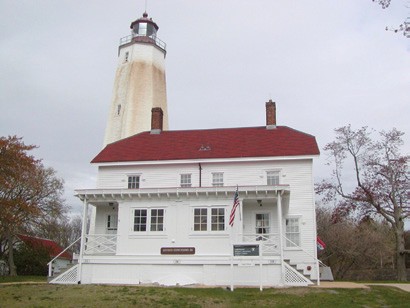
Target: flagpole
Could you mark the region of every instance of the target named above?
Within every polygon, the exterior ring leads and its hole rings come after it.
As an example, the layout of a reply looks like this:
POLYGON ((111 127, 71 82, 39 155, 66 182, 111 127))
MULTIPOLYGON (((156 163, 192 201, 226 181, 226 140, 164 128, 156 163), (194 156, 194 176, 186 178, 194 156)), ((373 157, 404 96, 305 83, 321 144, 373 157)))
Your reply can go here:
POLYGON ((231 286, 230 288, 232 292, 234 289, 234 265, 233 263, 234 259, 233 238, 233 229, 235 217, 236 210, 239 205, 239 210, 240 220, 241 222, 241 205, 239 200, 238 185, 237 186, 234 194, 234 198, 232 207, 229 218, 229 224, 231 228, 231 262, 230 266, 231 270, 231 286))
POLYGON ((233 264, 233 227, 232 225, 228 225, 230 226, 230 249, 231 253, 230 260, 230 278, 231 282, 230 287, 230 291, 233 292, 234 290, 233 279, 234 281, 233 264))

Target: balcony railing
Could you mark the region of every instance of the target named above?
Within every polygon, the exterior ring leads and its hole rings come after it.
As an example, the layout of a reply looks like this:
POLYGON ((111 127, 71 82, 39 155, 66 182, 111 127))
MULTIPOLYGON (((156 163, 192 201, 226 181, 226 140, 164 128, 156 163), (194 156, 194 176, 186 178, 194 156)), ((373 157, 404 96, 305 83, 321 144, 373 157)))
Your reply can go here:
POLYGON ((129 35, 121 38, 120 41, 119 45, 120 47, 124 45, 134 41, 138 42, 142 42, 154 44, 165 51, 166 49, 166 43, 157 37, 155 36, 150 36, 134 34, 135 35, 129 35))

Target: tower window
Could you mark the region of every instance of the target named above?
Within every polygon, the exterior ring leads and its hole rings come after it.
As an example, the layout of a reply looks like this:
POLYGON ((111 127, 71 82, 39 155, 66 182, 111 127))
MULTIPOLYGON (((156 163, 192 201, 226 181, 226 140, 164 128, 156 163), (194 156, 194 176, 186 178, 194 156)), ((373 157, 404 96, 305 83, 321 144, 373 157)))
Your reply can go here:
POLYGON ((117 115, 120 115, 121 109, 121 104, 117 105, 117 115))
POLYGON ((127 52, 125 53, 124 62, 128 62, 129 58, 129 52, 127 52))

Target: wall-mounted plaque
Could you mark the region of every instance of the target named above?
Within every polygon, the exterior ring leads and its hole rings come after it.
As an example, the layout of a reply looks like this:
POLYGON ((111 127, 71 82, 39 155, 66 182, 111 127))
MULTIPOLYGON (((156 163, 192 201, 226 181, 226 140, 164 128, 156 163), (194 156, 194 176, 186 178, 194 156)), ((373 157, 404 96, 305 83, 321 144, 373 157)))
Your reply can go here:
POLYGON ((233 245, 233 252, 234 256, 259 256, 259 245, 233 245))
POLYGON ((191 255, 195 254, 195 247, 162 247, 161 250, 161 254, 164 255, 191 255))

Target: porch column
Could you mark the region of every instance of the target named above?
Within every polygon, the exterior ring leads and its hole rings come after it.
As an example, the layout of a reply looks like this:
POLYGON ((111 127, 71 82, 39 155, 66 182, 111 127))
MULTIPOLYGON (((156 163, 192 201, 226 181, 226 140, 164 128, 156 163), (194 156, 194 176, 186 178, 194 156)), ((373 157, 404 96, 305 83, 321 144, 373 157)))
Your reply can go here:
POLYGON ((282 232, 283 234, 282 223, 282 209, 281 200, 283 191, 277 191, 277 213, 278 217, 279 235, 280 257, 281 265, 281 282, 284 286, 285 283, 284 278, 285 269, 284 266, 284 259, 283 250, 284 246, 283 241, 283 237, 282 232))
MULTIPOLYGON (((317 224, 316 215, 316 211, 315 211, 313 216, 314 224, 314 230, 316 231, 315 234, 313 246, 314 248, 314 259, 316 264, 317 278, 317 285, 320 286, 320 262, 318 258, 317 245, 317 224)), ((315 209, 315 203, 313 206, 314 206, 315 209)))
POLYGON ((77 280, 79 284, 81 283, 82 275, 82 267, 83 259, 85 244, 86 228, 87 224, 88 212, 88 203, 86 198, 84 196, 83 205, 83 214, 81 235, 80 248, 80 253, 78 262, 79 264, 78 271, 77 280))

